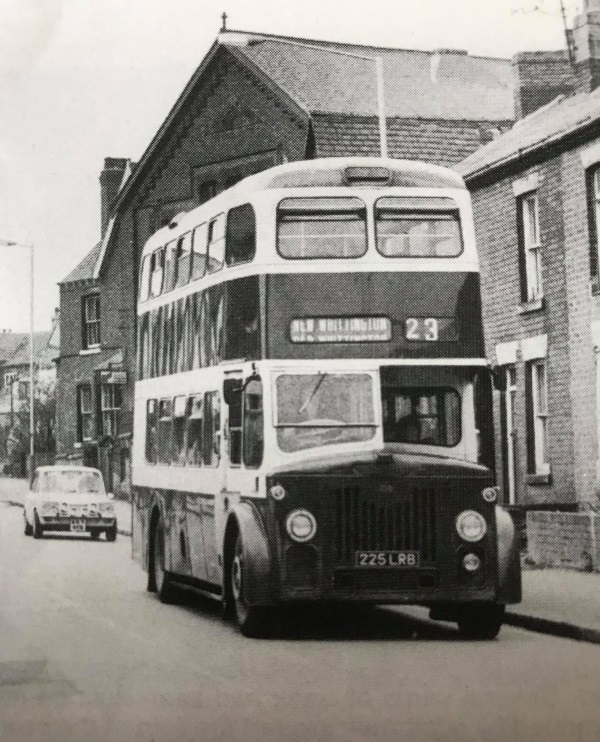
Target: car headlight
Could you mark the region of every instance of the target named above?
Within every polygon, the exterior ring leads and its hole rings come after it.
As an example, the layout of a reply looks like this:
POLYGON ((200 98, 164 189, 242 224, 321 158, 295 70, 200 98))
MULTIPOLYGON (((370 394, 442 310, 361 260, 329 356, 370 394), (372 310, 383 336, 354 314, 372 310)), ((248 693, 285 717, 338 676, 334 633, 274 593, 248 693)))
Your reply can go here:
POLYGON ((317 525, 315 517, 308 510, 299 509, 291 512, 286 519, 286 528, 289 535, 294 541, 302 543, 306 542, 312 539, 316 533, 317 525))
POLYGON ((114 507, 112 503, 109 502, 99 503, 98 509, 101 515, 114 515, 114 507))
POLYGON ((54 516, 58 514, 59 507, 59 503, 51 501, 44 501, 41 506, 41 511, 42 515, 47 517, 50 516, 54 516))
POLYGON ((479 541, 485 536, 487 529, 486 521, 481 514, 473 510, 467 510, 460 513, 456 520, 456 529, 460 537, 467 542, 475 542, 479 541))

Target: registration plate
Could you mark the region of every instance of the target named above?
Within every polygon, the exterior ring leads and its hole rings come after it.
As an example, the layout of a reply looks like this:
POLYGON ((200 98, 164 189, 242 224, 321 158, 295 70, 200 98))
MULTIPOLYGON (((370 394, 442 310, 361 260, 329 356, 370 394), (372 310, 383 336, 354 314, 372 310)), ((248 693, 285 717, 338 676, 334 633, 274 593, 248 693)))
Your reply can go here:
POLYGON ((70 524, 70 531, 77 533, 83 533, 86 531, 86 527, 85 520, 78 519, 76 520, 72 520, 70 524))
POLYGON ((401 568, 414 568, 419 566, 420 562, 420 554, 416 551, 357 551, 355 554, 355 562, 357 567, 401 568))

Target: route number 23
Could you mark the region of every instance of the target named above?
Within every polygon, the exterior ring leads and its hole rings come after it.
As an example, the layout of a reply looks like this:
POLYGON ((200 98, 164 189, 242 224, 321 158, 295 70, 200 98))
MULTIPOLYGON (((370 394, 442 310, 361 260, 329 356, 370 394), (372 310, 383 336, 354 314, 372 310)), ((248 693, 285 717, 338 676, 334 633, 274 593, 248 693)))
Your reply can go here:
POLYGON ((406 323, 406 339, 416 341, 437 341, 439 338, 439 328, 437 318, 407 318, 406 323))

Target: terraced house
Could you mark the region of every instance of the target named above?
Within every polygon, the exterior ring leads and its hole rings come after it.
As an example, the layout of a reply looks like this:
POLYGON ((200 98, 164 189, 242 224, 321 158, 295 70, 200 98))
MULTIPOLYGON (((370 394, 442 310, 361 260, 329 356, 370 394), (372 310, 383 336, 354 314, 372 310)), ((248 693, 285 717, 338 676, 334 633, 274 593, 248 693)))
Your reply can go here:
POLYGON ((101 464, 114 492, 127 495, 135 361, 135 293, 141 248, 154 230, 170 222, 175 214, 193 208, 244 177, 283 162, 319 157, 380 154, 375 57, 382 58, 389 155, 451 166, 511 126, 515 116, 511 61, 471 56, 460 50, 421 51, 370 47, 226 30, 222 30, 137 164, 118 158, 107 158, 101 178, 103 239, 61 285, 61 304, 64 327, 58 371, 58 455, 101 464))
POLYGON ((540 88, 551 85, 563 94, 517 122, 514 128, 470 156, 459 167, 472 194, 482 274, 483 304, 488 357, 502 368, 506 389, 497 404, 499 467, 508 501, 517 509, 537 512, 529 515, 529 541, 540 562, 597 567, 597 534, 589 529, 594 518, 564 516, 564 512, 597 510, 600 505, 600 258, 600 1, 587 0, 584 12, 577 17, 573 31, 574 58, 571 64, 565 52, 546 52, 528 56, 530 66, 523 78, 540 88))

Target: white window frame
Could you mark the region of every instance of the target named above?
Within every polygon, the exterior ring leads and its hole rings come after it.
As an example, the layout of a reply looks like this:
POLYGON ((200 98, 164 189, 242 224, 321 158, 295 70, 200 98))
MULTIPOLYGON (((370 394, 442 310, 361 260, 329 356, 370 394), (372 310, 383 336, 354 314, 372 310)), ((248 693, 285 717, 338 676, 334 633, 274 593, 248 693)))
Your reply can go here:
POLYGON ((81 442, 84 442, 93 440, 93 394, 91 384, 82 384, 78 386, 77 393, 78 416, 80 420, 81 436, 81 442), (90 435, 86 436, 86 427, 89 427, 89 431, 90 435), (86 426, 86 421, 89 421, 89 426, 86 426), (83 403, 88 401, 88 406, 83 403))
POLYGON ((525 272, 527 301, 535 301, 543 298, 542 268, 541 261, 541 244, 539 218, 539 199, 536 191, 531 191, 519 196, 519 217, 521 221, 523 243, 522 247, 525 253, 525 272))
POLYGON ((592 239, 595 243, 594 248, 596 252, 596 275, 600 275, 600 166, 596 164, 592 171, 592 189, 591 198, 593 202, 593 208, 594 230, 595 234, 592 235, 592 239))
POLYGON ((101 402, 102 434, 114 437, 118 436, 119 418, 120 411, 121 409, 122 399, 118 400, 120 402, 117 406, 115 393, 119 385, 119 392, 121 395, 120 385, 107 383, 101 385, 101 392, 100 390, 101 402))
POLYGON ((548 475, 550 471, 548 448, 548 413, 547 368, 546 359, 539 359, 531 362, 530 370, 531 376, 531 397, 533 417, 534 451, 535 474, 548 475))
POLYGON ((85 349, 100 348, 100 323, 101 321, 100 296, 97 292, 83 297, 83 311, 84 333, 84 345, 85 349), (90 304, 93 300, 95 311, 94 316, 91 316, 90 309, 90 304))

